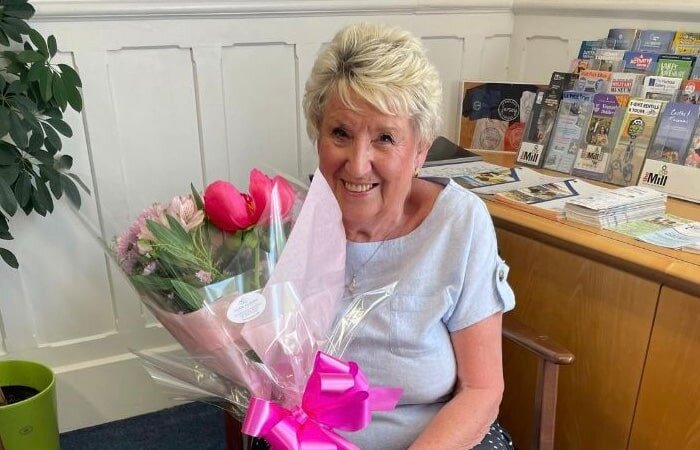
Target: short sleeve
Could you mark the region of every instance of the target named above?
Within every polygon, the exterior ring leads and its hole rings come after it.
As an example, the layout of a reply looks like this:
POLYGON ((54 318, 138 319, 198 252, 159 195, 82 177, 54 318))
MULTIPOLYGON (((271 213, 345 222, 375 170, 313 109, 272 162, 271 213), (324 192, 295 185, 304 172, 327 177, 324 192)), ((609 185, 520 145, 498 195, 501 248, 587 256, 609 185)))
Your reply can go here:
POLYGON ((464 280, 462 288, 454 302, 453 307, 443 319, 449 331, 453 332, 465 328, 486 318, 500 311, 505 312, 514 308, 515 302, 514 294, 508 283, 509 266, 498 255, 495 231, 489 213, 482 201, 478 200, 472 204, 472 211, 469 224, 464 231, 468 235, 464 236, 464 250, 467 254, 464 263, 464 280))

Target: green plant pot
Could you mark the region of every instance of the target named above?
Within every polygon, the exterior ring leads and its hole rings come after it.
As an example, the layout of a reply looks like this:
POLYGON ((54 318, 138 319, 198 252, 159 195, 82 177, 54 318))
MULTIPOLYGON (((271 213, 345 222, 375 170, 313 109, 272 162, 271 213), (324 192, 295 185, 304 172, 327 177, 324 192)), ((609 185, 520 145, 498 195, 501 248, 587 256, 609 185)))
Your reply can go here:
POLYGON ((5 450, 56 450, 60 449, 59 442, 54 374, 49 368, 35 362, 9 360, 11 361, 0 361, 0 386, 15 385, 22 385, 37 389, 39 393, 27 399, 8 405, 0 406, 0 438, 5 450))

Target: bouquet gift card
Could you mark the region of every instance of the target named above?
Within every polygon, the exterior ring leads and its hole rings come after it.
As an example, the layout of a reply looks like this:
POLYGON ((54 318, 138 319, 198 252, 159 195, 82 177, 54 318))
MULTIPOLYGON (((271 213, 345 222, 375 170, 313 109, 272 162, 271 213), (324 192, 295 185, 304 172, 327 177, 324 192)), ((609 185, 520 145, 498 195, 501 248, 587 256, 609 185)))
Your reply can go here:
POLYGON ((340 209, 324 177, 317 173, 307 193, 281 177, 270 178, 255 168, 251 173, 249 194, 241 193, 231 184, 220 180, 208 185, 202 196, 192 188, 192 194, 176 197, 167 204, 153 204, 116 241, 116 259, 150 311, 183 347, 188 356, 177 358, 151 352, 139 352, 153 378, 194 398, 218 399, 243 422, 243 433, 266 439, 275 449, 297 449, 311 444, 346 449, 358 448, 334 430, 356 431, 368 425, 373 410, 392 410, 401 394, 401 389, 372 387, 356 363, 340 359, 360 320, 393 292, 393 285, 356 296, 345 311, 339 311, 345 284, 345 236, 340 209), (338 388, 327 380, 342 380, 342 390, 338 388))

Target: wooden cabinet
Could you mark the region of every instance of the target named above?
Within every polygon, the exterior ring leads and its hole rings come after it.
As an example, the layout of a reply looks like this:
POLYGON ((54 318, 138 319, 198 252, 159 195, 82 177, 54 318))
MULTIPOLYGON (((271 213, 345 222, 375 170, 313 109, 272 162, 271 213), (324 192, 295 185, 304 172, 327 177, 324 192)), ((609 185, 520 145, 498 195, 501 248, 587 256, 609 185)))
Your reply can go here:
MULTIPOLYGON (((555 338, 575 354, 577 361, 561 370, 555 444, 558 450, 639 450, 700 449, 700 313, 700 256, 651 246, 612 232, 546 219, 487 200, 496 227, 501 255, 511 267, 509 278, 516 294, 517 304, 513 314, 529 325, 555 338)), ((504 349, 506 385, 500 417, 517 442, 529 442, 530 417, 535 368, 534 362, 505 345, 504 349)), ((669 211, 699 220, 700 207, 670 200, 669 211)))
POLYGON ((672 289, 664 287, 659 298, 658 308, 649 346, 646 366, 640 390, 637 408, 629 448, 636 450, 667 449, 700 449, 700 298, 672 289))

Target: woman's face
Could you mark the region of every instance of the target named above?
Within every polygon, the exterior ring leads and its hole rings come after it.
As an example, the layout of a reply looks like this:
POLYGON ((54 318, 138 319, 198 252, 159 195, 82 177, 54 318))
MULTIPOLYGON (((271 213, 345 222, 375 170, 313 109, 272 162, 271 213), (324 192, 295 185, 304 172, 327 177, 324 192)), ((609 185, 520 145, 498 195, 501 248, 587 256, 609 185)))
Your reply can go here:
POLYGON ((419 149, 419 139, 410 117, 384 115, 366 102, 356 97, 352 101, 359 107, 357 112, 347 108, 335 95, 328 99, 324 109, 319 132, 318 147, 321 171, 331 187, 340 205, 348 237, 352 239, 353 233, 364 233, 372 240, 384 239, 403 224, 406 202, 410 193, 414 171, 424 163, 427 148, 419 149))

